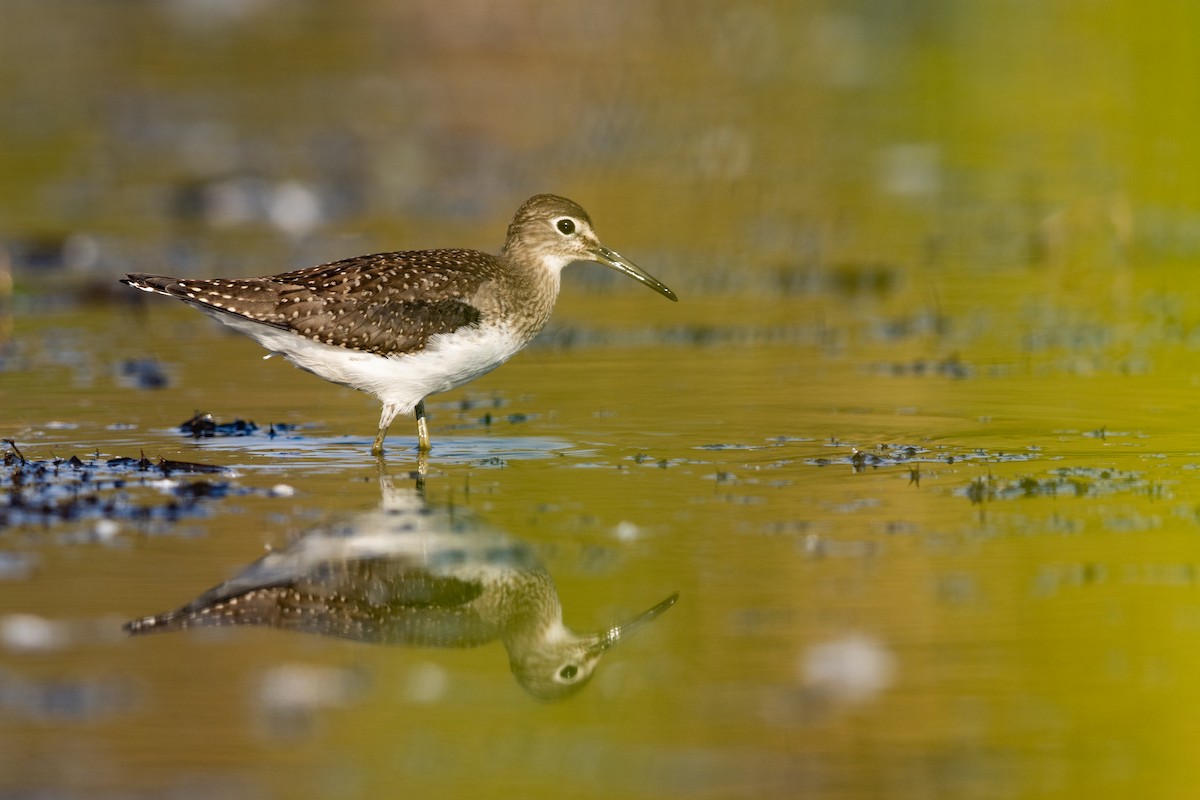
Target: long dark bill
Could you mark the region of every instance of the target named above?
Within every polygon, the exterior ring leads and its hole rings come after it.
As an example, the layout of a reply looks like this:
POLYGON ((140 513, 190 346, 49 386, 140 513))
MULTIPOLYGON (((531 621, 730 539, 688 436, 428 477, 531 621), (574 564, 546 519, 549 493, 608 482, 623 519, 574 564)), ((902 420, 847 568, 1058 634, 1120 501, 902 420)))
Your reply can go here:
POLYGON ((597 262, 608 266, 633 278, 673 301, 679 300, 673 291, 664 284, 615 251, 601 245, 591 251, 597 262))

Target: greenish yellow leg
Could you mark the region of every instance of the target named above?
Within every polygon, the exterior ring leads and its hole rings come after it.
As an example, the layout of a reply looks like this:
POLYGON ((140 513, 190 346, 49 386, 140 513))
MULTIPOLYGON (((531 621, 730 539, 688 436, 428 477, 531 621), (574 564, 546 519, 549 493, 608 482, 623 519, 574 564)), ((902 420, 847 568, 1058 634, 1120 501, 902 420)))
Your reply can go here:
POLYGON ((422 399, 417 405, 414 412, 416 417, 418 432, 418 453, 428 453, 431 448, 425 412, 424 402, 422 399))
POLYGON ((389 426, 381 426, 378 430, 378 432, 371 449, 371 454, 375 456, 382 456, 384 452, 383 443, 389 426))

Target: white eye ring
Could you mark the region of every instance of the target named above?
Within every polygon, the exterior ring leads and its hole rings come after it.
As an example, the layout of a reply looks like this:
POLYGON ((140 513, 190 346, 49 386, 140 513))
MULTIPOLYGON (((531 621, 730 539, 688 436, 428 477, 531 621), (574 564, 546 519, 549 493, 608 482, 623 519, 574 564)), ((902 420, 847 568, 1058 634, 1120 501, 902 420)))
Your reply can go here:
POLYGON ((559 233, 565 236, 570 236, 575 234, 578 230, 579 226, 573 218, 564 216, 553 220, 554 227, 559 233))

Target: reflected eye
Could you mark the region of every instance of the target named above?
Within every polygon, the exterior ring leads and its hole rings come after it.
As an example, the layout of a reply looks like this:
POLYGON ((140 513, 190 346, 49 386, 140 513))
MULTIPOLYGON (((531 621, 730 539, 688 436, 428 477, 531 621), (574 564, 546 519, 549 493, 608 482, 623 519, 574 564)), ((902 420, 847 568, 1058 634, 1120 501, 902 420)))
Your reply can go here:
POLYGON ((574 221, 568 218, 562 218, 557 221, 556 226, 561 233, 565 235, 570 235, 576 232, 576 227, 574 221))
POLYGON ((558 674, 561 679, 567 681, 572 680, 578 673, 578 667, 572 664, 568 664, 560 669, 558 674))

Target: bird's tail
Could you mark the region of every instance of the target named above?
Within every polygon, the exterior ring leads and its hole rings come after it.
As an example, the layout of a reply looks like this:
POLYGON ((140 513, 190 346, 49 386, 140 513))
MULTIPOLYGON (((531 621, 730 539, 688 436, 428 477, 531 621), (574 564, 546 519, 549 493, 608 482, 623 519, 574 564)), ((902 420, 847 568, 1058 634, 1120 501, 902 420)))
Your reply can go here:
POLYGON ((143 291, 158 293, 169 296, 179 296, 184 293, 177 278, 166 276, 154 275, 145 273, 129 273, 119 280, 120 282, 143 291))
POLYGON ((136 635, 176 630, 185 627, 186 616, 178 611, 172 611, 156 615, 148 616, 132 620, 124 624, 123 629, 131 634, 136 635))

